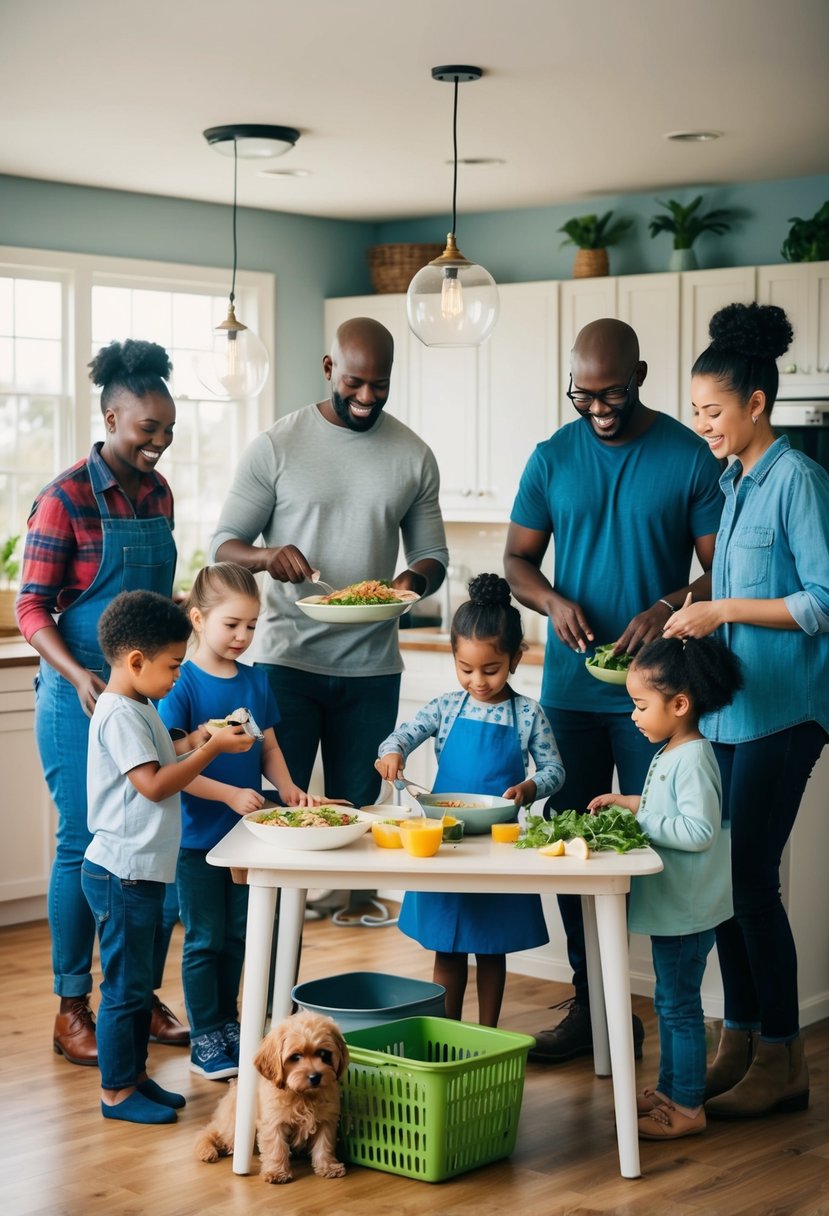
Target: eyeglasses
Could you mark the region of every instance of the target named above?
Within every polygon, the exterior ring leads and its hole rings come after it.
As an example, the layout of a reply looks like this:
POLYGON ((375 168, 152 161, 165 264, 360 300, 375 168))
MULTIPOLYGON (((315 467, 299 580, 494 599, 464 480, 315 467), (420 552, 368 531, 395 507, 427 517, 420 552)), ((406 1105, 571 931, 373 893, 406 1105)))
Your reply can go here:
POLYGON ((593 393, 579 388, 573 389, 572 372, 566 395, 579 413, 588 413, 596 400, 616 412, 620 412, 626 407, 638 370, 638 363, 630 378, 626 387, 612 386, 597 393, 593 393))

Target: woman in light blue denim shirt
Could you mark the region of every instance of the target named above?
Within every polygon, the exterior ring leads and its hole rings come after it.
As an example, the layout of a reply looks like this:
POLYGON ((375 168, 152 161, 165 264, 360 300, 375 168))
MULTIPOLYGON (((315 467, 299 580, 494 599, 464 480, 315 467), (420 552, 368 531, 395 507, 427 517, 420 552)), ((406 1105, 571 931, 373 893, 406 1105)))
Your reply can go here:
POLYGON ((717 312, 710 324, 711 344, 693 365, 691 390, 696 429, 718 458, 733 458, 720 483, 726 498, 712 568, 712 601, 686 605, 665 625, 665 636, 702 637, 716 630, 743 662, 745 686, 732 705, 705 720, 702 730, 714 742, 723 780, 724 814, 731 818, 734 917, 717 928, 717 945, 725 997, 725 1015, 718 1053, 706 1076, 706 1112, 714 1118, 740 1118, 807 1107, 810 1083, 799 1030, 796 949, 780 893, 779 865, 807 783, 829 732, 829 474, 773 432, 770 416, 779 383, 775 360, 788 348, 793 333, 783 310, 772 306, 734 304, 717 312))

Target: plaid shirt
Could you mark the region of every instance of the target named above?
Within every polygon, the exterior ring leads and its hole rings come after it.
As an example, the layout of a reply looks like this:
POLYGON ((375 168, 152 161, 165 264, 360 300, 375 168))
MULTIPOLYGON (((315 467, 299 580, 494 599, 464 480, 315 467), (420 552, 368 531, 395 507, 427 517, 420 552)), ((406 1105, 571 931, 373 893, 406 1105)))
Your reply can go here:
POLYGON ((61 474, 39 493, 30 513, 24 551, 21 587, 16 606, 19 629, 28 642, 39 629, 54 625, 53 614, 64 612, 92 583, 100 566, 103 549, 103 529, 93 487, 104 495, 111 517, 140 519, 164 516, 173 524, 173 497, 167 481, 155 472, 143 475, 135 504, 127 495, 100 454, 101 444, 96 442, 89 456, 61 474))

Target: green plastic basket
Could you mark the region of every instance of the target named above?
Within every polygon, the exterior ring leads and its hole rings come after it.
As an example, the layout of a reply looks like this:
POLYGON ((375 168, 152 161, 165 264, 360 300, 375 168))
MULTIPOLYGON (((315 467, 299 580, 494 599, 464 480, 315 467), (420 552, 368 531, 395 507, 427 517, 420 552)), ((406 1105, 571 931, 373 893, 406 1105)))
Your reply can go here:
POLYGON ((342 1081, 340 1134, 344 1159, 352 1163, 429 1182, 438 1182, 510 1155, 515 1146, 528 1050, 535 1042, 530 1036, 434 1017, 414 1017, 345 1033, 351 1061, 342 1081))

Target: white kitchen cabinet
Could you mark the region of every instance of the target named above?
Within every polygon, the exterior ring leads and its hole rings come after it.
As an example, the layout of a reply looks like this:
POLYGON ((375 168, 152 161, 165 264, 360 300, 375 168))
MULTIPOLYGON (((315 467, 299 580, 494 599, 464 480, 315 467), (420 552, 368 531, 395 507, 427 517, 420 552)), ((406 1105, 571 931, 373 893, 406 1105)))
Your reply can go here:
POLYGON ((640 356, 648 365, 648 374, 641 391, 642 400, 658 411, 678 418, 680 397, 677 373, 680 341, 680 275, 675 273, 647 274, 622 276, 617 279, 616 316, 633 328, 639 338, 640 356))
POLYGON ((757 268, 757 299, 760 303, 777 305, 785 310, 794 330, 794 337, 791 347, 778 361, 781 371, 788 365, 796 365, 798 379, 829 371, 829 262, 820 262, 762 266, 757 268))
POLYGON ((52 859, 54 831, 54 811, 44 782, 34 737, 34 695, 32 683, 36 667, 22 665, 0 668, 0 770, 3 774, 5 816, 9 845, 0 856, 0 923, 5 924, 41 918, 45 915, 45 901, 52 859))
POLYGON ((692 420, 690 389, 690 371, 697 357, 710 343, 709 324, 712 317, 719 309, 731 303, 751 303, 755 298, 755 269, 751 267, 732 268, 686 272, 681 275, 681 346, 679 362, 679 399, 681 403, 680 419, 690 425, 692 420))

